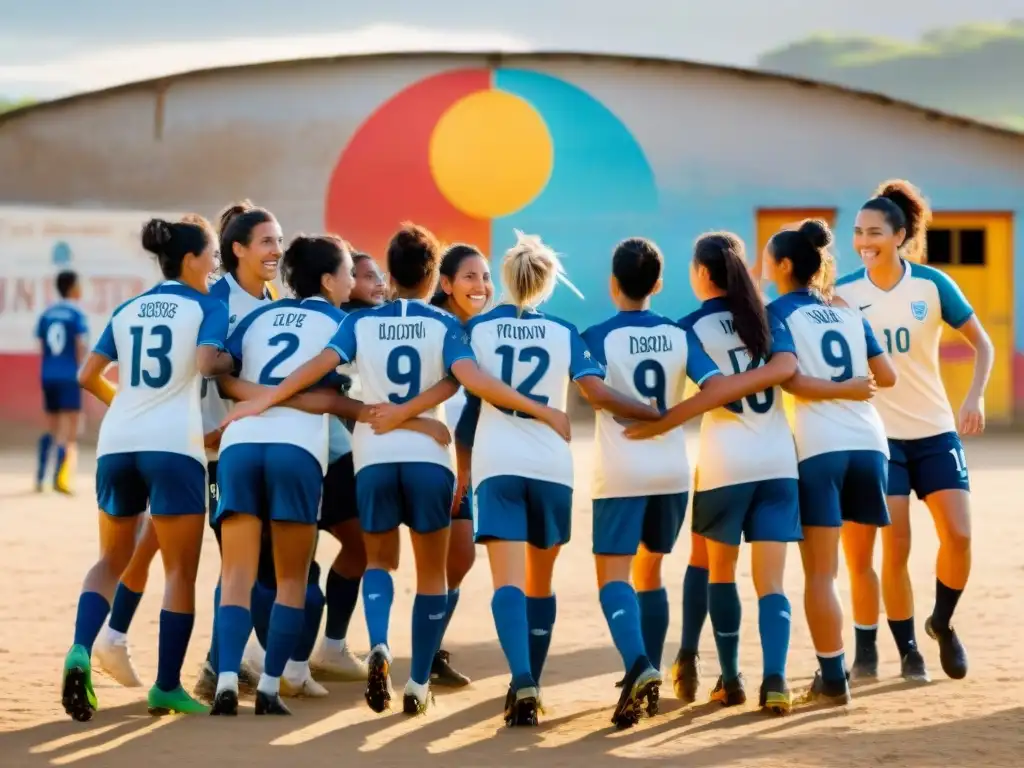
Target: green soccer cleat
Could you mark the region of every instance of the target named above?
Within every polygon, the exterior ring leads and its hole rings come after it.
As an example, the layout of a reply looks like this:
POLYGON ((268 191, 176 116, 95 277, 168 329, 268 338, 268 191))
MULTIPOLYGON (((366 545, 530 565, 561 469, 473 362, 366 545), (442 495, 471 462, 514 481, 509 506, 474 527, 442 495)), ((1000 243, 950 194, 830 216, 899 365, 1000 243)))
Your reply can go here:
POLYGON ((190 696, 180 685, 173 691, 164 691, 155 685, 150 690, 147 697, 148 710, 151 715, 158 716, 177 714, 206 714, 210 711, 208 707, 190 696))
POLYGON ((91 720, 93 714, 98 708, 98 704, 92 683, 90 654, 82 645, 73 645, 65 658, 62 680, 62 703, 67 714, 77 721, 84 722, 91 720))

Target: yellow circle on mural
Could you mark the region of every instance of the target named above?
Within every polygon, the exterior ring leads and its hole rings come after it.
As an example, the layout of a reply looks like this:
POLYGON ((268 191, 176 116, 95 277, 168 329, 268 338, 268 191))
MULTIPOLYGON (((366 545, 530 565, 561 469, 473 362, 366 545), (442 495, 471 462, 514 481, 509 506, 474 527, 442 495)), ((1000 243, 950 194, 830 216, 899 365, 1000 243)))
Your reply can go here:
POLYGON ((537 197, 547 184, 553 168, 553 143, 544 120, 531 105, 519 97, 497 89, 474 92, 458 101, 443 114, 434 129, 429 146, 430 167, 438 188, 454 207, 467 215, 483 219, 499 217, 518 211, 537 197))

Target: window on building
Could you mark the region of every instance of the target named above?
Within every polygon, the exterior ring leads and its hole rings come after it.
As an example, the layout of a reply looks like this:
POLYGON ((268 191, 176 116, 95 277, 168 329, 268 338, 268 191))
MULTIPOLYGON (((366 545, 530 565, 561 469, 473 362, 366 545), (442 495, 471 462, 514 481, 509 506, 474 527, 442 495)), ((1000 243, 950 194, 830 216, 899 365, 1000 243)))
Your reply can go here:
POLYGON ((966 228, 962 229, 946 228, 935 228, 927 230, 926 251, 927 263, 938 266, 960 265, 965 266, 983 266, 986 262, 986 233, 984 229, 966 228))

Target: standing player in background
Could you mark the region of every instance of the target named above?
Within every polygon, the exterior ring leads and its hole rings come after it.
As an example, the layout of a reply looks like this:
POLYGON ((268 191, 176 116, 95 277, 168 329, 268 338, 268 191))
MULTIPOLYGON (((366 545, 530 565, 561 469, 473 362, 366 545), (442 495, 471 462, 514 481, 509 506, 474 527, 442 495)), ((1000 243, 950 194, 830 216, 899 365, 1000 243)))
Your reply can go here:
MULTIPOLYGON (((731 372, 723 379, 742 386, 745 394, 732 396, 725 406, 707 412, 702 420, 693 509, 693 530, 706 543, 709 568, 708 604, 722 673, 710 697, 728 707, 746 702, 743 678, 739 671, 739 637, 741 605, 735 577, 741 539, 752 543, 753 582, 759 599, 759 624, 763 661, 760 707, 779 714, 788 712, 792 702, 785 675, 790 633, 790 604, 784 593, 783 579, 788 543, 801 540, 798 501, 797 464, 792 435, 781 405, 779 385, 796 373, 796 357, 770 329, 764 306, 745 264, 743 242, 731 233, 710 233, 696 240, 691 268, 691 285, 702 306, 679 323, 684 329, 692 331, 720 370, 731 372)), ((702 392, 677 406, 659 422, 627 429, 629 436, 651 436, 692 418, 694 405, 713 394, 712 378, 702 392)), ((696 658, 685 655, 685 641, 673 669, 674 684, 686 694, 696 688, 696 658)), ((684 601, 684 627, 687 620, 684 601)))
POLYGON ((61 298, 42 313, 38 321, 35 334, 41 345, 41 380, 47 431, 39 439, 36 490, 42 492, 50 451, 55 442, 57 447, 53 486, 56 491, 67 494, 72 493, 72 480, 81 405, 81 391, 77 380, 78 370, 87 353, 87 324, 85 315, 76 303, 82 295, 78 275, 72 271, 61 271, 56 278, 56 289, 61 298))
POLYGON ((363 579, 363 601, 372 648, 365 697, 370 708, 379 713, 390 707, 391 693, 388 628, 394 595, 393 572, 397 566, 399 525, 410 527, 417 568, 417 592, 413 607, 412 665, 402 704, 406 714, 423 713, 430 703, 430 670, 443 633, 447 601, 446 575, 447 547, 455 480, 447 449, 426 435, 393 434, 397 427, 438 406, 458 389, 452 374, 471 391, 511 408, 530 411, 536 416, 562 427, 562 416, 479 371, 460 325, 452 316, 427 304, 437 282, 441 247, 427 229, 408 223, 393 237, 388 250, 388 268, 397 299, 374 309, 349 314, 324 352, 289 375, 266 396, 238 405, 229 420, 259 413, 311 385, 343 363, 354 363, 360 375, 365 399, 379 403, 368 423, 358 423, 353 438, 357 499, 367 553, 367 570, 363 579))
POLYGON ((808 288, 831 258, 826 250, 833 236, 823 221, 807 220, 797 229, 775 234, 766 247, 765 270, 776 285, 780 297, 769 305, 768 313, 785 328, 799 361, 799 372, 782 386, 795 395, 795 434, 799 466, 800 508, 804 539, 800 546, 805 576, 805 611, 820 665, 807 698, 843 706, 851 701, 843 647, 843 614, 836 586, 839 564, 840 532, 845 525, 875 528, 889 524, 885 498, 888 475, 888 446, 879 414, 868 400, 877 386, 890 387, 896 382, 896 371, 865 320, 855 309, 827 305, 825 296, 808 288))
MULTIPOLYGON (((481 252, 471 245, 457 244, 446 249, 441 259, 439 285, 431 303, 446 310, 464 324, 487 308, 493 297, 493 286, 488 262, 481 252)), ((459 588, 475 561, 473 498, 470 480, 471 448, 455 440, 455 454, 457 475, 456 490, 452 510, 452 523, 449 543, 447 576, 448 598, 445 628, 446 632, 459 600, 459 588)), ((462 687, 471 683, 470 679, 451 666, 449 652, 440 648, 434 659, 431 672, 431 683, 444 687, 462 687)), ((446 422, 450 430, 454 433, 466 403, 465 389, 461 389, 444 404, 446 422)))
MULTIPOLYGON (((603 384, 603 372, 572 325, 538 311, 537 307, 550 297, 559 279, 567 282, 557 255, 537 238, 517 232, 517 242, 504 256, 501 275, 508 302, 473 318, 466 328, 482 368, 512 386, 532 404, 557 411, 567 427, 553 429, 537 421, 530 412, 470 397, 455 438, 472 449, 472 475, 477 505, 477 541, 487 546, 494 590, 492 608, 496 629, 512 677, 505 703, 504 719, 508 726, 536 725, 540 702, 540 680, 549 649, 556 616, 556 600, 552 586, 553 569, 561 546, 570 540, 573 485, 573 458, 568 444, 567 385, 571 379, 594 408, 604 408, 621 417, 633 419, 658 418, 658 409, 616 392, 603 384)), ((613 714, 613 722, 635 721, 639 708, 661 678, 645 660, 613 714)))
MULTIPOLYGON (((919 191, 905 180, 885 182, 857 214, 853 243, 865 266, 837 281, 836 294, 865 315, 875 334, 891 355, 899 377, 896 385, 874 399, 889 440, 888 506, 893 524, 882 532, 882 593, 889 625, 901 657, 904 678, 926 681, 930 678, 916 643, 912 589, 908 568, 911 538, 909 497, 912 490, 926 505, 933 516, 939 541, 935 603, 924 629, 939 645, 942 668, 950 678, 961 679, 968 673, 967 653, 951 625, 951 618, 968 579, 971 562, 970 499, 967 461, 960 437, 980 434, 984 429, 984 395, 994 359, 993 344, 957 285, 942 271, 919 263, 931 212, 919 191), (944 388, 939 363, 940 338, 944 324, 957 329, 975 351, 974 375, 957 423, 944 388)), ((878 582, 871 557, 851 558, 851 552, 871 553, 874 539, 873 530, 852 528, 843 529, 857 631, 857 652, 852 674, 856 677, 877 677, 878 582)))
POLYGON ((78 721, 89 720, 98 706, 91 682, 91 648, 106 618, 117 581, 134 551, 137 516, 150 509, 166 573, 165 597, 160 617, 159 663, 156 683, 147 696, 152 714, 206 712, 180 686, 180 672, 194 624, 195 585, 204 529, 206 474, 204 463, 198 377, 216 376, 231 371, 231 358, 223 350, 227 324, 226 308, 206 294, 207 277, 215 265, 216 241, 211 228, 194 223, 169 223, 154 218, 143 228, 142 245, 157 256, 165 280, 153 289, 118 307, 80 373, 81 386, 111 405, 101 424, 97 449, 97 498, 100 511, 100 559, 88 572, 78 604, 74 643, 64 662, 62 700, 65 711, 78 721), (120 361, 118 396, 109 401, 110 384, 102 375, 111 363, 120 361))

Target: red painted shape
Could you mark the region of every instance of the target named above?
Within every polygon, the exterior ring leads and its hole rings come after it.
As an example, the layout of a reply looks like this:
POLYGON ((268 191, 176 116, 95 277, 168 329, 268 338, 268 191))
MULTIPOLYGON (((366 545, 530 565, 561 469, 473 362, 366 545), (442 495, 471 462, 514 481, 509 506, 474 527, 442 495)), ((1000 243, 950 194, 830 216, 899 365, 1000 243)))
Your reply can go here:
MULTIPOLYGON (((0 370, 4 371, 0 379, 0 424, 11 423, 43 427, 44 422, 43 401, 40 382, 40 356, 36 354, 0 354, 0 370)), ((91 395, 83 393, 83 406, 88 427, 94 428, 98 425, 106 408, 91 395)), ((113 381, 117 381, 115 365, 104 374, 113 381)))
POLYGON ((327 190, 325 216, 326 228, 350 241, 357 248, 370 253, 383 263, 388 242, 402 221, 411 221, 429 227, 442 242, 468 242, 486 250, 490 244, 490 221, 467 216, 452 206, 437 188, 429 164, 429 142, 437 122, 452 105, 469 94, 490 88, 490 71, 482 69, 460 69, 432 76, 407 87, 377 109, 357 130, 333 170, 327 190))

